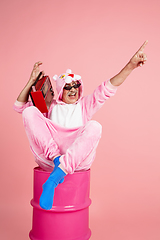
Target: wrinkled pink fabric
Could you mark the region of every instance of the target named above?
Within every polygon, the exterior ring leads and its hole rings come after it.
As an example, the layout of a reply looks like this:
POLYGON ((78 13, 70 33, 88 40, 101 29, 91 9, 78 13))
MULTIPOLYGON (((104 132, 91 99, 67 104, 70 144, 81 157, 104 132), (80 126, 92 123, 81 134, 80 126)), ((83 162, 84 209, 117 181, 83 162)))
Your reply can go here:
POLYGON ((56 125, 49 119, 45 118, 42 114, 36 107, 32 106, 33 107, 26 108, 23 112, 23 117, 24 125, 29 141, 31 148, 33 152, 36 157, 36 161, 41 167, 45 168, 52 170, 53 166, 53 162, 51 160, 54 156, 59 154, 62 155, 60 159, 61 164, 68 173, 73 173, 76 169, 76 171, 85 170, 89 169, 94 159, 95 151, 97 145, 101 136, 101 126, 98 122, 94 121, 90 121, 85 125, 79 128, 71 129, 62 128, 61 126, 56 125))
POLYGON ((54 166, 51 159, 58 154, 62 155, 60 158, 60 162, 66 171, 71 174, 75 171, 86 170, 90 168, 92 164, 95 157, 96 149, 101 136, 102 126, 97 122, 91 120, 92 116, 102 107, 106 100, 115 94, 117 88, 111 85, 110 81, 106 81, 101 84, 92 94, 81 98, 77 101, 81 104, 82 112, 83 126, 78 128, 64 128, 54 123, 49 119, 51 114, 52 110, 56 104, 66 104, 59 99, 53 101, 47 114, 42 114, 31 102, 23 103, 16 101, 14 105, 14 110, 20 113, 23 113, 23 117, 24 125, 29 141, 31 149, 35 157, 36 162, 45 170, 52 171, 54 166))

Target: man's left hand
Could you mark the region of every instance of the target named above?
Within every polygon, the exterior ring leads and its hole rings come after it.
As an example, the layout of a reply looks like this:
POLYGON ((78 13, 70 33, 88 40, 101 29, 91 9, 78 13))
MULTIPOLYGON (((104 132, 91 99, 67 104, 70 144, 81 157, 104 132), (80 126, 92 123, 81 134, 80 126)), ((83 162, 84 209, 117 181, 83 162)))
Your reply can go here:
POLYGON ((135 54, 130 60, 130 62, 129 62, 131 66, 133 69, 139 67, 143 66, 147 60, 147 57, 145 53, 144 52, 145 46, 147 45, 148 41, 147 39, 135 54))

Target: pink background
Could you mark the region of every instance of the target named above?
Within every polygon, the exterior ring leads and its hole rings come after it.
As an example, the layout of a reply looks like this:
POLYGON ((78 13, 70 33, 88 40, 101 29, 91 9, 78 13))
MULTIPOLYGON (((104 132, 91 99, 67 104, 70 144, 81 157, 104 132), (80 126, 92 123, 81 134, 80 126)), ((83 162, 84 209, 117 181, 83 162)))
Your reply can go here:
POLYGON ((114 0, 110 1, 102 0, 83 0, 79 1, 73 0, 12 0, 1 0, 0 5, 1 35, 0 40, 1 52, 0 56, 1 76, 1 157, 0 232, 0 239, 7 240, 27 240, 32 221, 32 209, 30 202, 32 195, 32 170, 36 165, 30 151, 28 141, 24 131, 21 115, 13 111, 12 106, 20 91, 28 80, 34 63, 39 60, 43 62, 43 70, 51 77, 55 74, 59 74, 70 68, 76 73, 82 76, 85 87, 85 95, 90 93, 103 81, 117 74, 145 40, 149 40, 146 50, 148 60, 145 66, 134 71, 119 89, 115 97, 106 102, 105 106, 93 117, 103 125, 103 134, 97 150, 97 155, 91 171, 91 194, 92 204, 90 208, 90 227, 92 231, 92 240, 160 240, 160 156, 159 145, 160 131, 159 92, 160 86, 159 73, 160 33, 159 29, 160 17, 160 0, 144 1, 114 0))

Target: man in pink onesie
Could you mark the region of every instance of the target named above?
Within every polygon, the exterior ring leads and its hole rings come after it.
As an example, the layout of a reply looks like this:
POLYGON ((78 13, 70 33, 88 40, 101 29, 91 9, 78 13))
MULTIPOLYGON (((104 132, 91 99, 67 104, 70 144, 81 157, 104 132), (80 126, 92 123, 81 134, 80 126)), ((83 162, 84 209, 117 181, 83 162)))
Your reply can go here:
POLYGON ((102 83, 91 95, 83 97, 83 84, 81 76, 75 74, 69 69, 58 77, 56 74, 53 78, 56 82, 56 87, 58 95, 57 100, 53 100, 49 108, 48 113, 42 114, 37 108, 33 106, 32 102, 28 100, 30 90, 40 72, 39 67, 42 63, 38 62, 35 64, 28 82, 18 97, 14 105, 14 108, 17 112, 22 113, 24 125, 29 142, 36 161, 41 168, 51 172, 49 177, 43 186, 43 191, 40 200, 40 206, 44 209, 48 210, 52 208, 54 194, 54 190, 58 185, 58 184, 63 182, 66 174, 71 174, 75 171, 88 170, 91 166, 95 156, 97 146, 101 136, 101 126, 98 122, 91 120, 93 114, 101 108, 107 99, 114 95, 118 86, 122 84, 129 74, 136 68, 143 65, 147 60, 144 49, 148 41, 145 41, 144 43, 123 69, 115 76, 109 80, 102 83))

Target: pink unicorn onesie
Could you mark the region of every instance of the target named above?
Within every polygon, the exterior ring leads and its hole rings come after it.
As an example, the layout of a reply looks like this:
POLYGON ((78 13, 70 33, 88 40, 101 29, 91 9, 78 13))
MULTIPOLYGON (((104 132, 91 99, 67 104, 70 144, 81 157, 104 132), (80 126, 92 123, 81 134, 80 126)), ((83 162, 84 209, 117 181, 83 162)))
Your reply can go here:
POLYGON ((39 66, 43 63, 37 62, 34 66, 30 79, 18 97, 14 105, 14 108, 17 112, 22 113, 23 121, 30 146, 32 152, 38 165, 43 169, 51 172, 50 176, 43 185, 43 190, 40 199, 40 206, 44 209, 48 210, 52 208, 54 195, 54 191, 58 184, 63 182, 66 175, 68 174, 72 174, 76 171, 89 170, 94 160, 98 144, 101 137, 102 127, 97 121, 92 120, 92 116, 102 107, 106 100, 115 94, 118 86, 122 84, 132 70, 139 66, 144 64, 146 60, 146 55, 142 52, 147 42, 145 42, 135 55, 131 59, 125 67, 115 76, 109 80, 102 82, 91 95, 83 96, 83 83, 80 75, 73 74, 69 68, 68 70, 59 76, 55 75, 53 78, 56 82, 56 88, 58 95, 56 100, 54 99, 50 105, 48 113, 42 114, 29 100, 29 92, 39 72, 39 66))

